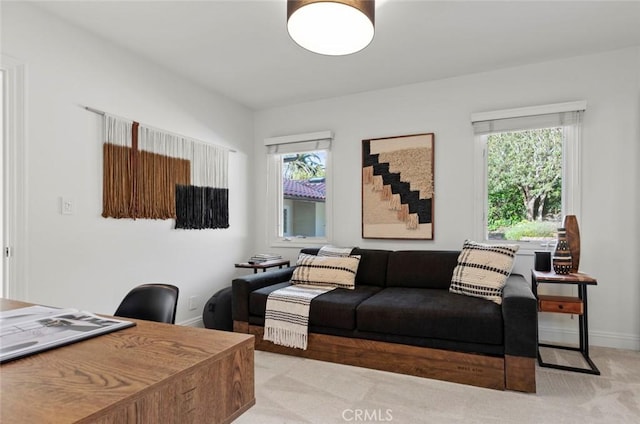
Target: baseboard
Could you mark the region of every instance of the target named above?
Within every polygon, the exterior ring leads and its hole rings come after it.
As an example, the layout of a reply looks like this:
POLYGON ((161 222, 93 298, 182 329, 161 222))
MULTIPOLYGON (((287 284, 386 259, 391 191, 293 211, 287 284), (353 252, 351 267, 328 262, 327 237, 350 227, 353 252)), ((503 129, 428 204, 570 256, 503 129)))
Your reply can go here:
MULTIPOLYGON (((594 331, 589 331, 589 345, 631 350, 640 350, 640 337, 636 335, 628 334, 606 332, 594 331)), ((569 329, 558 327, 539 326, 539 337, 540 341, 554 343, 573 345, 578 345, 579 334, 577 329, 569 329)))
POLYGON ((204 328, 204 326, 203 319, 200 317, 196 317, 191 319, 180 322, 178 325, 187 326, 193 327, 204 328))
POLYGON ((631 334, 611 333, 607 332, 590 331, 589 336, 591 345, 624 349, 640 351, 640 336, 636 336, 631 334))

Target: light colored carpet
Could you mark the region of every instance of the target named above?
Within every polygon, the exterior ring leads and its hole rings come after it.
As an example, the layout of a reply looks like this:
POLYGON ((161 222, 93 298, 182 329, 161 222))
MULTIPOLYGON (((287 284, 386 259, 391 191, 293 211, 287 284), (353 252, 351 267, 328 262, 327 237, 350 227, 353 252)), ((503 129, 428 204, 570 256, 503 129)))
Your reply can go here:
MULTIPOLYGON (((591 356, 603 375, 599 376, 537 367, 537 394, 532 394, 486 389, 452 383, 257 351, 255 357, 256 405, 233 422, 241 424, 302 423, 330 424, 335 423, 473 423, 556 423, 560 424, 617 423, 640 423, 640 352, 634 351, 592 347, 591 356)), ((573 364, 578 360, 573 352, 545 349, 542 354, 545 361, 573 364)))

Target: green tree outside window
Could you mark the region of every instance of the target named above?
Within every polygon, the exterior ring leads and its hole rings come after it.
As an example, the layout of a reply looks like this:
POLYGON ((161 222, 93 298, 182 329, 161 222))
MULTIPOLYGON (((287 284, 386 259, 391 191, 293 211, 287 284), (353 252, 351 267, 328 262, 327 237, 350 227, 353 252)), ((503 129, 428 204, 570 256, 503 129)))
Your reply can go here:
POLYGON ((562 128, 547 128, 533 130, 492 134, 487 138, 488 194, 488 222, 489 238, 503 238, 511 240, 520 240, 524 238, 546 238, 553 237, 561 214, 562 170, 562 143, 563 137, 562 128))

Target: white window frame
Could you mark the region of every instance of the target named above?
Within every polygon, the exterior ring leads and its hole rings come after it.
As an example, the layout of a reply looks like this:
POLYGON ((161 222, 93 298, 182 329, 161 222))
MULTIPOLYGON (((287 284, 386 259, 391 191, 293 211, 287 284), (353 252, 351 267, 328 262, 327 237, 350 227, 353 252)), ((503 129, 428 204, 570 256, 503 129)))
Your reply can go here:
POLYGON ((489 243, 502 243, 519 244, 521 253, 526 253, 537 250, 544 250, 549 248, 549 241, 521 241, 507 240, 503 241, 491 240, 487 239, 488 195, 487 139, 491 132, 491 126, 500 120, 522 118, 526 120, 531 119, 532 129, 536 129, 535 120, 541 117, 568 112, 578 112, 578 123, 564 126, 563 147, 562 178, 562 216, 570 214, 575 215, 580 219, 581 211, 581 132, 582 126, 581 115, 586 109, 586 101, 571 102, 471 114, 471 121, 475 128, 474 145, 474 172, 475 178, 474 215, 474 239, 489 243))
POLYGON ((311 133, 268 138, 263 141, 267 149, 267 186, 266 190, 267 196, 267 239, 270 247, 289 247, 298 248, 319 245, 331 244, 332 238, 332 220, 333 216, 332 199, 331 146, 333 135, 331 130, 311 133), (325 188, 325 237, 307 237, 301 238, 280 236, 283 223, 282 218, 283 202, 282 161, 280 156, 284 153, 299 153, 307 151, 317 151, 322 150, 326 151, 325 188))

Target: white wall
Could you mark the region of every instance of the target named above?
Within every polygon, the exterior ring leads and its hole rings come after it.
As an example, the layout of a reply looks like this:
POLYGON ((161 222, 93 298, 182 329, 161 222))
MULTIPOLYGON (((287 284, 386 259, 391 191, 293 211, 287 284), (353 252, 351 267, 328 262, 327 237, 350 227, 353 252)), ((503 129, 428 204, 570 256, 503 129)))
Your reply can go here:
MULTIPOLYGON (((254 128, 250 111, 62 22, 29 4, 2 3, 2 52, 27 64, 28 102, 27 121, 27 274, 22 286, 25 300, 60 306, 72 306, 110 314, 129 287, 144 281, 174 281, 182 289, 177 321, 196 321, 202 310, 187 311, 188 297, 199 295, 203 301, 237 274, 232 264, 255 252, 277 251, 294 260, 298 250, 268 247, 264 215, 266 162, 263 138, 332 129, 336 136, 332 155, 334 184, 334 244, 393 249, 459 249, 463 240, 473 235, 473 145, 469 116, 473 112, 584 99, 589 103, 584 124, 582 215, 579 219, 582 242, 581 270, 597 277, 600 285, 589 290, 591 344, 640 349, 640 227, 637 222, 640 200, 638 192, 640 153, 640 47, 406 86, 256 112, 254 128), (230 157, 230 230, 175 231, 170 221, 101 219, 101 138, 99 117, 80 108, 87 105, 151 125, 237 149, 230 157), (434 131, 435 135, 435 241, 385 241, 360 239, 361 139, 434 131), (73 197, 77 213, 70 216, 59 214, 59 196, 73 197)), ((575 340, 576 320, 547 314, 541 317, 541 334, 545 339, 575 340)), ((520 258, 516 270, 527 274, 532 262, 531 257, 520 258)))
POLYGON ((25 300, 52 305, 76 307, 102 313, 112 313, 126 292, 138 283, 158 281, 174 283, 181 289, 177 321, 194 323, 201 317, 204 301, 219 289, 228 285, 235 274, 233 263, 247 258, 252 247, 249 209, 252 168, 249 164, 253 152, 252 111, 173 75, 144 60, 64 23, 55 17, 30 5, 4 2, 2 6, 2 53, 27 64, 27 197, 28 201, 26 257, 16 259, 26 262, 27 275, 20 288, 25 300), (172 229, 173 221, 103 219, 100 215, 102 206, 102 134, 100 117, 83 109, 83 104, 163 129, 229 147, 238 151, 230 154, 230 228, 224 230, 180 231, 172 229), (75 214, 60 215, 59 196, 74 198, 75 214), (197 310, 187 310, 188 298, 200 296, 197 310))
MULTIPOLYGON (((582 160, 582 214, 579 218, 581 234, 581 270, 598 278, 599 285, 589 289, 590 327, 591 344, 640 349, 640 276, 638 233, 638 175, 639 141, 640 47, 496 71, 260 111, 255 118, 256 201, 265 205, 266 150, 263 145, 263 138, 324 130, 335 131, 335 140, 332 150, 334 187, 334 244, 393 249, 459 249, 465 238, 473 238, 473 141, 470 114, 476 112, 580 100, 589 102, 584 121, 582 160), (435 132, 435 239, 431 241, 380 241, 361 238, 360 194, 361 139, 435 132)), ((557 314, 544 314, 540 319, 541 339, 557 341, 577 341, 577 321, 557 314)), ((279 251, 294 260, 298 248, 278 249, 267 245, 266 231, 257 233, 255 251, 279 251)), ((532 256, 518 258, 517 270, 529 278, 532 256)), ((256 228, 268 227, 263 211, 255 211, 256 228)))

